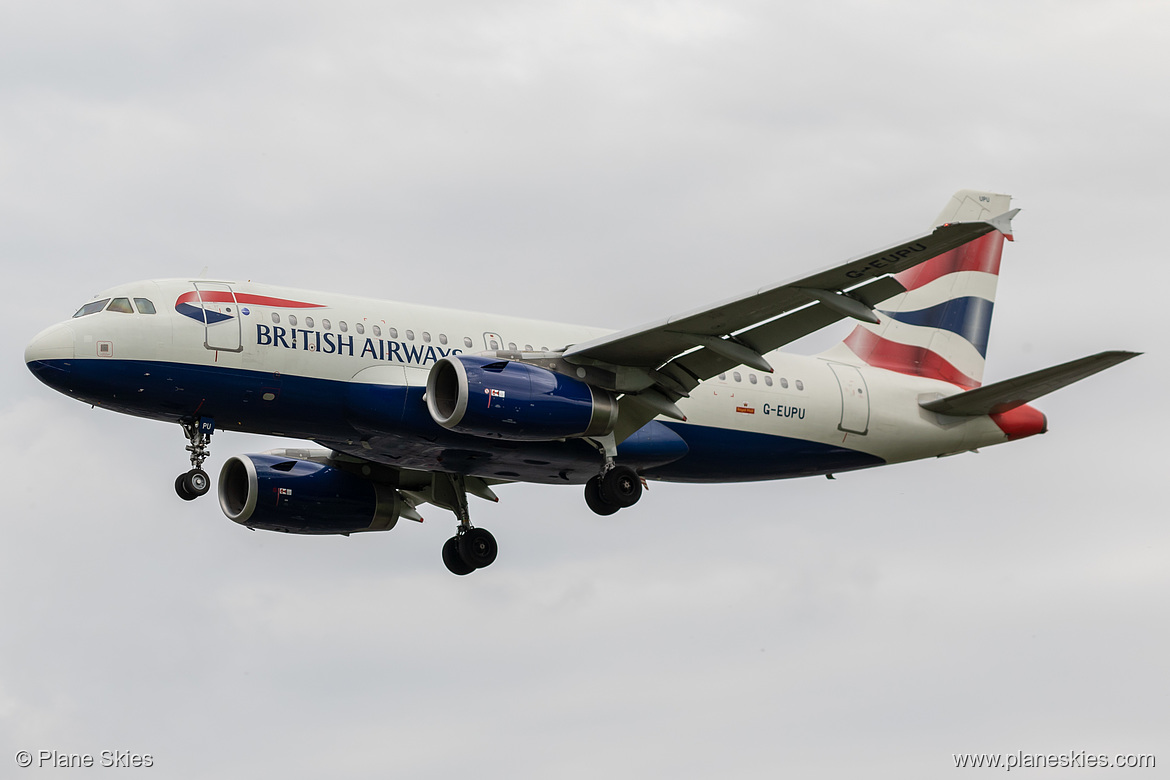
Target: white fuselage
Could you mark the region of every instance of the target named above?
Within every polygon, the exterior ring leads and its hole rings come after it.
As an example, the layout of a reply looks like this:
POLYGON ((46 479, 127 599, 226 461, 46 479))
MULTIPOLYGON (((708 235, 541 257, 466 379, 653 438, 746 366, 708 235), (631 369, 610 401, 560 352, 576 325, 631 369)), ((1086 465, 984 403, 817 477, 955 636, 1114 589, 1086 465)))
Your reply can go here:
MULTIPOLYGON (((408 391, 402 416, 400 430, 395 428, 396 412, 369 428, 346 429, 351 414, 337 414, 359 388, 397 388, 421 394, 433 363, 448 354, 559 353, 568 346, 608 333, 602 329, 249 283, 159 279, 103 291, 96 299, 145 299, 154 303, 155 314, 106 310, 73 319, 45 331, 30 347, 30 356, 70 361, 72 372, 84 377, 66 391, 84 400, 131 414, 173 420, 214 413, 217 428, 310 438, 369 459, 409 468, 450 469, 451 438, 429 431, 408 391)), ((767 356, 775 374, 739 367, 703 383, 678 403, 687 422, 657 419, 688 442, 689 452, 677 462, 644 469, 649 478, 695 481, 737 481, 823 473, 954 453, 1008 440, 990 417, 951 418, 920 409, 919 402, 959 392, 953 384, 836 360, 776 352, 767 356)), ((483 467, 459 467, 482 477, 581 482, 596 470, 596 455, 579 441, 516 447, 515 462, 537 449, 541 468, 501 467, 509 458, 498 450, 483 467), (562 444, 566 462, 586 461, 567 472, 552 453, 562 444)), ((481 442, 467 441, 473 451, 481 442)))

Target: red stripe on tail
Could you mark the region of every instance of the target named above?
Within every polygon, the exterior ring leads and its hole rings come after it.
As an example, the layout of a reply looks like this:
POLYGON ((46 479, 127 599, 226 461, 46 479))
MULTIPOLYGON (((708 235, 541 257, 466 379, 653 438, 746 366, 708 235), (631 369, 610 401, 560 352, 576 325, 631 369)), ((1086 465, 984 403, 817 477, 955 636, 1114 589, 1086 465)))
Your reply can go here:
POLYGON ((964 374, 949 362, 934 352, 926 348, 902 344, 882 338, 866 328, 859 326, 843 341, 855 354, 869 365, 897 372, 942 380, 969 389, 977 387, 982 383, 964 374))
POLYGON ((1004 238, 1003 234, 998 231, 992 232, 894 276, 908 290, 913 290, 945 275, 961 271, 978 271, 998 275, 1004 238))

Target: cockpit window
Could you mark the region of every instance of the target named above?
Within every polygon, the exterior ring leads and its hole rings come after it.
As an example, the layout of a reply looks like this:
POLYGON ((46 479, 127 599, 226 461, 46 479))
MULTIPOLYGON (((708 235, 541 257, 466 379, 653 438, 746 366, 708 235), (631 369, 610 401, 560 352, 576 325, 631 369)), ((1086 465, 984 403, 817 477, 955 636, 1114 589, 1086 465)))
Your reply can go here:
POLYGON ((150 300, 143 298, 135 298, 134 302, 140 314, 156 314, 156 310, 153 304, 150 300))
POLYGON ((82 317, 102 311, 110 299, 106 298, 88 303, 81 307, 73 316, 75 318, 82 317))
POLYGON ((110 303, 106 311, 122 313, 133 313, 133 309, 128 298, 115 298, 110 303))

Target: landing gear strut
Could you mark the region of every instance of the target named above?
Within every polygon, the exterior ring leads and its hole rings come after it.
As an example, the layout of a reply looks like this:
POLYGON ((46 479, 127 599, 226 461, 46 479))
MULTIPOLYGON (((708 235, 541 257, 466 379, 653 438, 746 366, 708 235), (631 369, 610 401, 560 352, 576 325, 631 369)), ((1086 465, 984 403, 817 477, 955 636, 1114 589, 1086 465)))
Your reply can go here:
POLYGON ((485 529, 473 527, 470 522, 465 476, 457 474, 444 474, 434 483, 435 503, 451 510, 456 514, 459 524, 455 535, 445 542, 442 552, 443 562, 453 574, 462 576, 489 565, 496 559, 498 548, 493 535, 485 529))
POLYGON ((208 448, 214 428, 214 422, 206 417, 193 421, 179 421, 184 433, 188 440, 187 451, 191 453, 190 460, 192 469, 178 476, 175 481, 175 490, 179 497, 189 501, 206 494, 209 490, 211 482, 209 475, 202 468, 204 461, 211 455, 208 448))

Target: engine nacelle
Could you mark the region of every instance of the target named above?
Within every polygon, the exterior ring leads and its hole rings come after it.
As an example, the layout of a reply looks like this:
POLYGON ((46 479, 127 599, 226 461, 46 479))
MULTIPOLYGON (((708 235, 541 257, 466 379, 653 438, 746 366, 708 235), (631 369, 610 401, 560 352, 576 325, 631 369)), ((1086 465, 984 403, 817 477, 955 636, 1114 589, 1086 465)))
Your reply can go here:
POLYGON ((602 436, 612 431, 617 419, 617 400, 612 393, 538 366, 520 362, 464 355, 443 357, 435 363, 428 376, 426 400, 431 417, 441 426, 457 432, 509 440, 542 441, 585 436, 602 436))
POLYGON ((226 461, 220 472, 218 492, 221 509, 230 520, 251 528, 302 534, 346 534, 363 531, 388 530, 396 525, 402 506, 402 500, 393 488, 325 464, 272 453, 233 456, 226 461))

